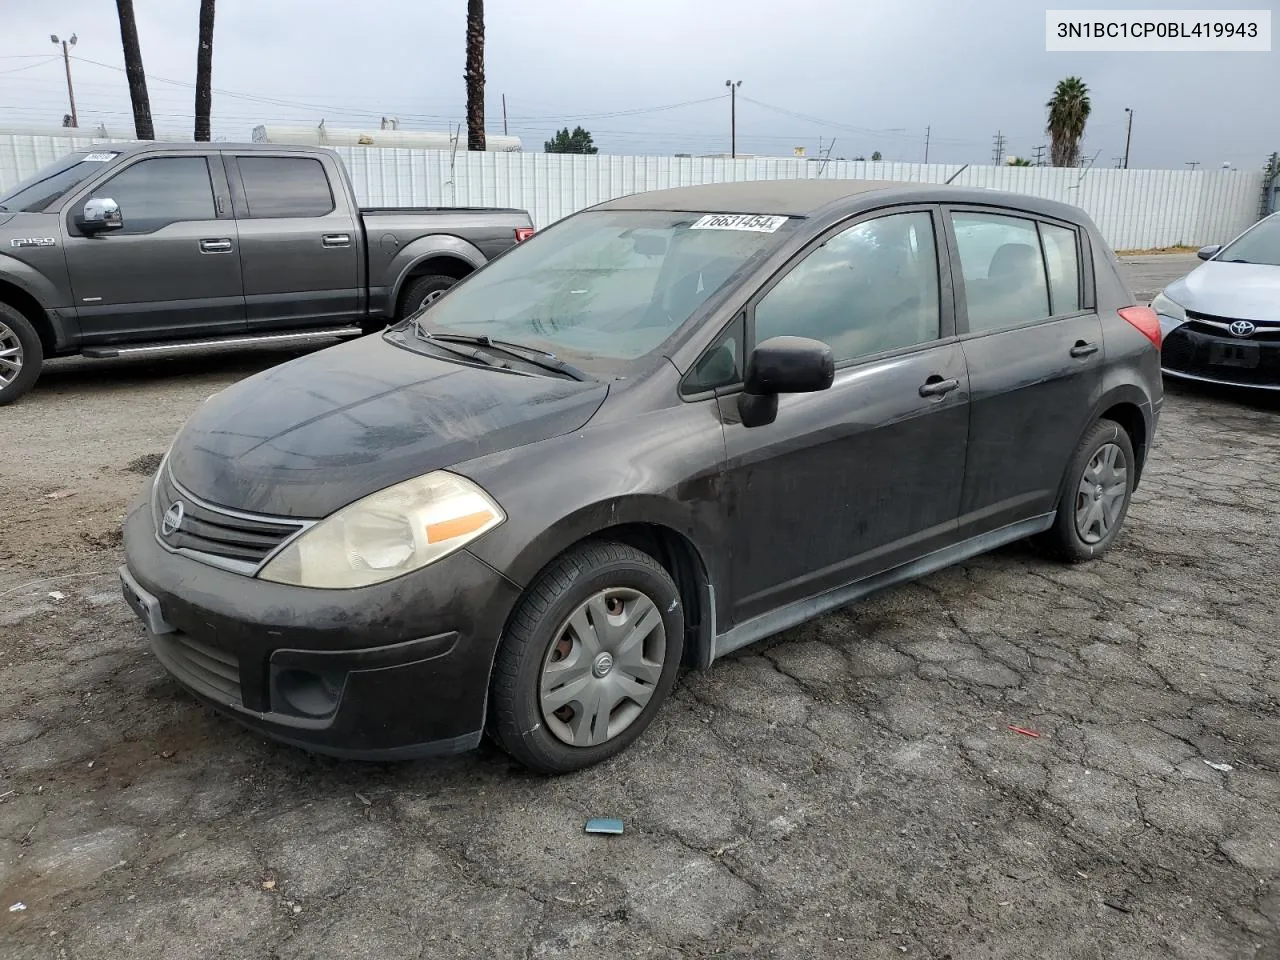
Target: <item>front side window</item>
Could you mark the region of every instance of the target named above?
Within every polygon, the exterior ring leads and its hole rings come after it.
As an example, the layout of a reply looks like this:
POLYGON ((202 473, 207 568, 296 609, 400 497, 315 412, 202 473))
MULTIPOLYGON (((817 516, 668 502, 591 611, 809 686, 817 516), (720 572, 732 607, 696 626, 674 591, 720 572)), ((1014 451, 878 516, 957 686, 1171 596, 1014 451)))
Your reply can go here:
POLYGON ((237 161, 245 191, 249 218, 314 217, 328 215, 334 208, 334 201, 324 166, 319 160, 303 157, 238 156, 237 161))
POLYGON ((59 200, 85 180, 101 171, 103 164, 114 160, 118 153, 114 151, 84 152, 77 151, 45 167, 33 176, 21 182, 0 197, 0 213, 31 212, 42 212, 47 210, 59 200))
POLYGON ((936 340, 940 335, 939 276, 932 216, 925 211, 888 215, 860 223, 829 238, 790 271, 757 305, 755 313, 755 343, 780 335, 804 336, 830 345, 838 362, 936 340))
POLYGON ((766 256, 795 228, 785 217, 758 218, 768 230, 735 226, 743 217, 720 218, 699 212, 603 210, 578 213, 540 232, 496 259, 418 314, 417 323, 425 332, 490 337, 548 350, 593 373, 616 371, 660 346, 739 273, 766 256))
POLYGON ((215 220, 216 216, 213 193, 207 162, 204 157, 162 157, 143 160, 128 167, 93 191, 92 198, 111 198, 119 206, 124 222, 122 233, 149 233, 176 222, 215 220))
POLYGON ((1048 287, 1036 223, 1030 220, 1000 215, 968 213, 955 213, 953 220, 961 268, 970 332, 990 332, 1047 319, 1051 314, 1048 287))

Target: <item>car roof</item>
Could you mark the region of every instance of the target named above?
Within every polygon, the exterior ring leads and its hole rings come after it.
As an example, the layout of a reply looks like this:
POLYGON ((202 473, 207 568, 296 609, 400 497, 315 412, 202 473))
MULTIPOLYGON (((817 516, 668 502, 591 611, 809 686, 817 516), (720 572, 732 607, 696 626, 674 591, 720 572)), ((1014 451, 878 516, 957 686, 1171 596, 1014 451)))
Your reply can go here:
POLYGON ((724 182, 640 192, 602 202, 591 209, 600 210, 657 210, 681 212, 730 213, 812 217, 822 213, 856 212, 861 209, 891 203, 946 203, 1002 206, 1079 223, 1089 223, 1087 215, 1077 207, 1032 196, 976 187, 965 187, 901 181, 815 179, 769 180, 724 182))

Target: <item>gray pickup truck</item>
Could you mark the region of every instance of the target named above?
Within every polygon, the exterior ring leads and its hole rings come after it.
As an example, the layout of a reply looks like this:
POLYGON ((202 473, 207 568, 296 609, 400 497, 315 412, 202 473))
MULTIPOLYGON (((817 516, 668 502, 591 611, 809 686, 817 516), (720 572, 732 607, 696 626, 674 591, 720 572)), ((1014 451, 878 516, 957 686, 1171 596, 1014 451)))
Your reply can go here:
POLYGON ((33 386, 45 358, 75 355, 98 358, 234 345, 357 336, 406 316, 497 255, 534 233, 529 213, 511 208, 360 208, 341 159, 329 149, 270 145, 148 143, 109 146, 68 154, 0 197, 0 405, 13 401, 33 386))

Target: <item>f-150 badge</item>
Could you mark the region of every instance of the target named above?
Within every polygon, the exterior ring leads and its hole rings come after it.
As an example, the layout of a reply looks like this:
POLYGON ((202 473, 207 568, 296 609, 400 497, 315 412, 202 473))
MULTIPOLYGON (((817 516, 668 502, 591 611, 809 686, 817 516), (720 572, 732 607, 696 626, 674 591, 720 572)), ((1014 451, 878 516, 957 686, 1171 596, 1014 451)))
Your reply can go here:
POLYGON ((25 247, 49 247, 56 246, 56 238, 52 237, 37 237, 33 238, 16 238, 11 240, 11 246, 16 248, 25 247))

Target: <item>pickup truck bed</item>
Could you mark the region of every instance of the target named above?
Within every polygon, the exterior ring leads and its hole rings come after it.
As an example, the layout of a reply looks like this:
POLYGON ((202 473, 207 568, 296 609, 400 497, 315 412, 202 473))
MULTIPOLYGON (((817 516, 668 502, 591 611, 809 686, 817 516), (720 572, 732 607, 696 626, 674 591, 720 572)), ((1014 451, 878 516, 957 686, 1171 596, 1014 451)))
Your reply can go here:
POLYGON ((99 357, 359 335, 408 315, 533 232, 528 212, 511 208, 360 207, 340 158, 326 148, 271 145, 147 143, 71 153, 0 198, 0 406, 32 388, 44 358, 71 355, 99 357))

